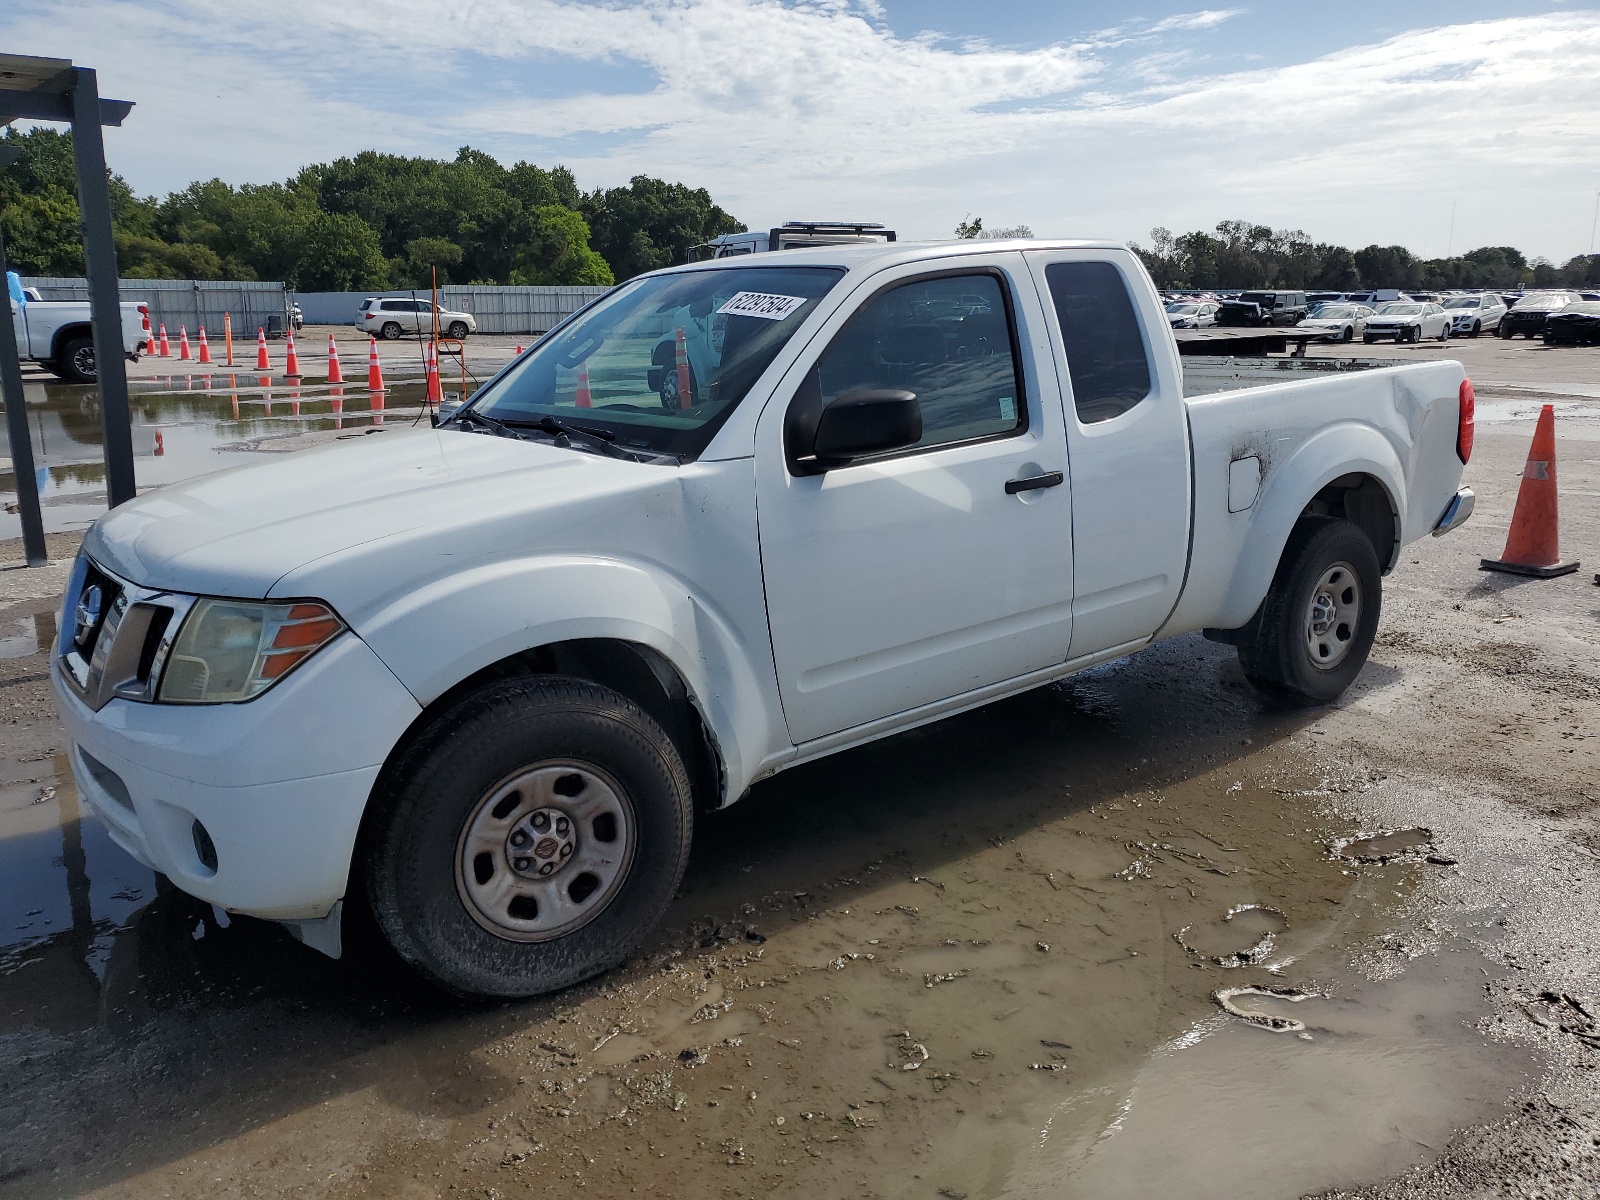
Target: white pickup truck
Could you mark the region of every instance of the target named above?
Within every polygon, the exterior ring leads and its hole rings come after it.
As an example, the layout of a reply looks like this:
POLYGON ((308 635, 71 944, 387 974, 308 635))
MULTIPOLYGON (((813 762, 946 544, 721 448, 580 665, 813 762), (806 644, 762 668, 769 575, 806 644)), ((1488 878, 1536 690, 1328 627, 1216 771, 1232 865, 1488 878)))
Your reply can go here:
MULTIPOLYGON (((1266 385, 1192 395, 1159 298, 1136 256, 1117 243, 1033 241, 827 247, 689 265, 635 278, 574 315, 508 366, 439 427, 360 440, 169 487, 109 512, 88 533, 66 596, 53 672, 81 793, 125 849, 203 901, 286 923, 303 941, 337 955, 342 902, 367 904, 396 950, 430 980, 461 993, 522 997, 571 984, 623 960, 661 917, 680 882, 697 814, 732 803, 774 772, 942 718, 1197 630, 1235 645, 1248 678, 1290 704, 1332 701, 1362 669, 1378 625, 1382 580, 1409 541, 1465 521, 1473 496, 1459 484, 1474 432, 1473 391, 1457 362, 1428 362, 1303 379, 1274 361, 1266 385), (727 319, 703 380, 667 408, 651 379, 655 346, 706 313, 727 319)), ((1236 363, 1191 372, 1191 392, 1252 382, 1236 363)))
MULTIPOLYGON (((14 330, 21 360, 38 362, 68 383, 93 384, 98 378, 89 303, 85 301, 40 301, 29 296, 16 272, 7 272, 7 287, 14 330)), ((143 328, 146 306, 129 302, 120 304, 124 352, 132 362, 144 347, 146 335, 143 328)))

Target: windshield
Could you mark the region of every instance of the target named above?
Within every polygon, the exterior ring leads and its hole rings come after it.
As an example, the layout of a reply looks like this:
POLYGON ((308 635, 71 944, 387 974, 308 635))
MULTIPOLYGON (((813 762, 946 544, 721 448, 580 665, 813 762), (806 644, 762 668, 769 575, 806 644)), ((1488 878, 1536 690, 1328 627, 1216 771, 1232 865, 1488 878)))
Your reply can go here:
POLYGON ((1321 304, 1314 307, 1307 316, 1311 318, 1321 319, 1344 318, 1353 317, 1355 314, 1352 306, 1341 304, 1321 304))
POLYGON ((843 271, 829 268, 749 267, 682 272, 645 278, 619 288, 569 324, 556 330, 482 393, 474 410, 513 426, 553 419, 614 435, 616 445, 687 458, 696 457, 843 271))
POLYGON ((1381 307, 1378 311, 1378 315, 1401 316, 1419 315, 1422 311, 1422 305, 1415 303, 1389 303, 1381 307))
POLYGON ((1514 307, 1518 309, 1557 308, 1567 303, 1569 298, 1565 294, 1551 293, 1530 293, 1518 300, 1514 307))
POLYGON ((1480 300, 1475 297, 1464 297, 1450 299, 1444 302, 1443 308, 1451 309, 1470 309, 1480 307, 1480 300))
POLYGON ((1199 310, 1199 305, 1192 303, 1169 303, 1166 308, 1167 313, 1175 315, 1195 315, 1199 310))

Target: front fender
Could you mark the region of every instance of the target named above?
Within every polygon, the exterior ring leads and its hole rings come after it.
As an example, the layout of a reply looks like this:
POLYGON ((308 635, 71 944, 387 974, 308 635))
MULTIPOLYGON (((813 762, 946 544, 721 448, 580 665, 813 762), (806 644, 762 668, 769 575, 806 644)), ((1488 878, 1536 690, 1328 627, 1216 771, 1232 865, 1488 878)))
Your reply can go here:
POLYGON ((770 666, 770 648, 741 636, 734 622, 681 579, 654 564, 554 554, 492 563, 431 582, 362 617, 356 630, 424 707, 457 683, 496 662, 540 646, 577 639, 611 639, 650 647, 671 663, 685 681, 722 754, 729 798, 738 796, 750 782, 755 764, 774 750, 774 732, 784 728, 774 689, 759 673, 758 663, 770 666))

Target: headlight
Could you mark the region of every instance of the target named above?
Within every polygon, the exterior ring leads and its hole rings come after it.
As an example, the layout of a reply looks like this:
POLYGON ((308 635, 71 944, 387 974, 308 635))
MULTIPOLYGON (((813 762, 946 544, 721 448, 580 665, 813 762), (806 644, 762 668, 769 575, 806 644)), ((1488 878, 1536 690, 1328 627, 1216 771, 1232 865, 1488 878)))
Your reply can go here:
POLYGON ((270 603, 204 598, 197 600, 185 618, 163 672, 157 701, 169 703, 228 703, 248 700, 263 692, 343 631, 346 626, 327 605, 310 601, 270 603))

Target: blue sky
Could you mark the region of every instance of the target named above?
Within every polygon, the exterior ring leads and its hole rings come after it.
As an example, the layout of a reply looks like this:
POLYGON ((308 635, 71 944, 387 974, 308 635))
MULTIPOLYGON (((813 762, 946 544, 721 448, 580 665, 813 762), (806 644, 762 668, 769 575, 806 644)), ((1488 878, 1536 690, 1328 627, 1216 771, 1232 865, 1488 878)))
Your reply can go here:
POLYGON ((0 13, 0 42, 10 51, 70 57, 101 70, 103 92, 138 102, 127 128, 107 134, 111 164, 143 192, 162 192, 211 175, 239 184, 287 177, 300 165, 366 149, 444 156, 469 143, 505 159, 568 164, 585 187, 615 185, 640 172, 701 185, 752 227, 800 216, 880 219, 911 236, 945 236, 966 213, 1048 235, 1145 239, 1156 224, 1182 231, 1242 217, 1353 245, 1397 242, 1429 255, 1506 243, 1559 260, 1588 250, 1600 176, 1600 3, 1500 2, 1144 4, 862 0, 384 0, 379 5, 282 0, 268 10, 227 0, 9 0, 0 13))

